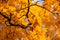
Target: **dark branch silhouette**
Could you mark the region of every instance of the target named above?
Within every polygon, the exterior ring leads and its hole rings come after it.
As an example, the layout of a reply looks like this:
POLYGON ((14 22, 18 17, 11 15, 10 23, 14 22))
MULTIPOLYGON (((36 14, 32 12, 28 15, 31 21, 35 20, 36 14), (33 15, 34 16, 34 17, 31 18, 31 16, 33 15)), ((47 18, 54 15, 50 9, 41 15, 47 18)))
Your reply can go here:
MULTIPOLYGON (((11 20, 12 16, 11 12, 10 14, 10 18, 9 18, 6 16, 1 12, 0 11, 0 15, 1 15, 5 18, 6 18, 10 26, 19 26, 24 29, 26 29, 29 25, 33 24, 29 21, 28 16, 28 15, 30 11, 30 7, 33 6, 37 6, 42 8, 50 12, 51 13, 56 14, 52 12, 46 8, 38 5, 36 4, 32 4, 31 6, 29 0, 28 1, 28 7, 26 7, 20 10, 23 10, 27 8, 27 12, 26 15, 24 15, 17 19, 23 18, 21 17, 26 16, 29 22, 30 23, 26 26, 22 24, 15 24, 11 23, 12 18, 11 20)), ((36 1, 36 3, 37 3, 37 2, 36 1)))
MULTIPOLYGON (((27 26, 26 26, 22 24, 12 24, 11 21, 12 14, 10 12, 10 20, 7 16, 3 15, 4 14, 0 12, 0 16, 1 15, 8 20, 8 21, 11 27, 12 26, 19 26, 24 29, 26 29, 28 26, 29 25, 31 25, 31 23, 28 24, 27 26)), ((28 18, 29 8, 29 0, 28 1, 28 10, 26 14, 27 19, 28 18)), ((24 9, 25 9, 25 8, 24 7, 24 9)))
POLYGON ((10 20, 7 16, 3 15, 4 14, 0 12, 0 16, 1 15, 8 20, 8 21, 11 27, 12 26, 19 26, 24 29, 28 28, 27 27, 21 24, 20 25, 18 24, 12 24, 11 21, 11 16, 12 16, 10 12, 10 20))

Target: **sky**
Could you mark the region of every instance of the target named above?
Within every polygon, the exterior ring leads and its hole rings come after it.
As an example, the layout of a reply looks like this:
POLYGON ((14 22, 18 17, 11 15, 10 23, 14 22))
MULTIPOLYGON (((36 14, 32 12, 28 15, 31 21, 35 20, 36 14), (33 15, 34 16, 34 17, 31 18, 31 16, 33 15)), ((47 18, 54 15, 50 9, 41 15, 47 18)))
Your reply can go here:
POLYGON ((44 0, 33 0, 36 1, 42 2, 44 0))
POLYGON ((40 2, 40 6, 42 6, 43 0, 34 0, 35 2, 39 1, 40 2))
POLYGON ((36 1, 42 2, 44 0, 38 0, 36 1))
POLYGON ((42 6, 43 0, 36 0, 40 2, 40 6, 42 6))

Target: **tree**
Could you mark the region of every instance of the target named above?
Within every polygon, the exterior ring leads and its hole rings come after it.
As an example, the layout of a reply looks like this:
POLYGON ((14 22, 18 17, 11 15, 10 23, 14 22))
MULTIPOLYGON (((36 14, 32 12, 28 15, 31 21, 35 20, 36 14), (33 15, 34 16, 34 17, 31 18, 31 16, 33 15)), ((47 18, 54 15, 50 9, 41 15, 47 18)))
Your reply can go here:
POLYGON ((60 22, 59 21, 60 17, 60 13, 59 15, 60 11, 60 2, 59 4, 60 1, 58 0, 41 0, 41 3, 40 0, 0 0, 0 20, 1 28, 0 33, 1 31, 0 36, 0 40, 50 40, 54 39, 52 40, 57 40, 58 39, 59 40, 59 38, 58 35, 60 35, 59 31, 60 27, 60 22), (56 39, 55 38, 56 35, 56 39))

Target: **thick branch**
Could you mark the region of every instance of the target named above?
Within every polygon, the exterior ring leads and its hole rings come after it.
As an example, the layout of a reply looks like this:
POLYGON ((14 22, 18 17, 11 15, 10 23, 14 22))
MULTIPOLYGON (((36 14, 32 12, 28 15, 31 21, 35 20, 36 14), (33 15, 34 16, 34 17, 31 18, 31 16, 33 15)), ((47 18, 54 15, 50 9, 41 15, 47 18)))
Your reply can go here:
POLYGON ((0 12, 0 16, 1 15, 8 20, 8 21, 11 27, 12 26, 19 26, 24 29, 28 28, 27 27, 21 24, 20 25, 18 24, 12 24, 11 21, 11 17, 12 15, 10 13, 10 20, 7 16, 3 15, 4 14, 0 12))
POLYGON ((28 17, 28 15, 30 7, 29 5, 29 3, 30 5, 29 0, 28 1, 28 9, 26 15, 27 19, 28 17))
POLYGON ((46 8, 35 4, 35 6, 37 6, 42 8, 50 12, 51 13, 56 14, 52 12, 46 8))

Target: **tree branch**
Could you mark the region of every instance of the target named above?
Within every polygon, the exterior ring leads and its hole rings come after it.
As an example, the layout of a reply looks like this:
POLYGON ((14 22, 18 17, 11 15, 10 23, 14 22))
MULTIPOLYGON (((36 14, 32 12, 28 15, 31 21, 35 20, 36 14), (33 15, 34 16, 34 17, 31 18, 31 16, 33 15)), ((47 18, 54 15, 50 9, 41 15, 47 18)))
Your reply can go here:
MULTIPOLYGON (((30 25, 32 24, 30 23, 28 25, 26 26, 22 24, 15 24, 11 23, 11 19, 12 15, 10 12, 10 18, 9 18, 6 16, 1 12, 0 11, 0 15, 1 15, 8 20, 8 21, 11 27, 12 26, 19 26, 24 29, 25 29, 30 25)), ((30 5, 29 0, 28 1, 28 7, 21 9, 22 10, 28 8, 26 15, 24 15, 21 17, 26 16, 28 18, 28 14, 30 10, 30 7, 33 6, 37 6, 42 8, 48 11, 49 11, 49 12, 54 14, 54 13, 44 7, 40 6, 36 4, 30 5)), ((30 22, 29 20, 29 19, 27 20, 30 22)))
POLYGON ((1 15, 8 20, 8 21, 11 27, 12 26, 19 26, 24 29, 28 28, 27 27, 21 24, 20 25, 18 24, 12 24, 11 21, 11 16, 12 16, 10 12, 10 20, 7 16, 3 15, 4 14, 0 12, 0 16, 1 15))

